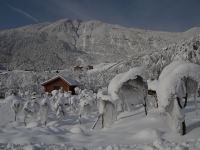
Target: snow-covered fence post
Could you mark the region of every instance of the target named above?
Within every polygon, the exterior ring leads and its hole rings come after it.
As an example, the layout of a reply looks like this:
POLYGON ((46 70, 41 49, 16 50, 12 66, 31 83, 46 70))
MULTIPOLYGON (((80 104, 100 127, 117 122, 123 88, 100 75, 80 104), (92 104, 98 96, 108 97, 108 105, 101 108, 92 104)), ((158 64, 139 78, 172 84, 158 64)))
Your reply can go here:
POLYGON ((94 124, 93 123, 92 129, 94 129, 98 122, 100 118, 101 117, 102 117, 101 113, 100 115, 98 115, 97 119, 94 124))
MULTIPOLYGON (((186 127, 185 120, 186 119, 182 120, 181 124, 181 128, 180 131, 181 129, 181 134, 184 135, 186 134, 186 127)), ((181 108, 179 109, 183 109, 185 107, 185 103, 183 108, 182 104, 181 106, 181 102, 179 97, 176 97, 177 102, 179 107, 181 108)))
MULTIPOLYGON (((144 104, 143 105, 145 110, 145 114, 147 117, 147 99, 148 91, 148 87, 147 82, 143 81, 143 78, 141 79, 143 82, 143 84, 144 88, 143 86, 144 100, 144 104)), ((138 77, 137 76, 137 78, 138 78, 138 77)))
POLYGON ((143 105, 144 107, 146 117, 147 115, 147 97, 145 95, 144 99, 144 103, 143 105))

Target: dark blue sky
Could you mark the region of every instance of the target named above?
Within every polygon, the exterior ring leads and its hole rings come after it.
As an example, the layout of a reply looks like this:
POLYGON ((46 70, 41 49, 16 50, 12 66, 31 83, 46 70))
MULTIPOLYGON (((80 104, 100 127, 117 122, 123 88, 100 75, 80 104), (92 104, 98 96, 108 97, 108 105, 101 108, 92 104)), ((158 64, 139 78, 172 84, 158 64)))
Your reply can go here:
POLYGON ((66 18, 88 20, 92 19, 99 20, 110 23, 118 24, 129 27, 134 27, 148 29, 170 31, 184 31, 192 27, 200 26, 200 0, 0 0, 0 29, 4 29, 42 22, 49 22, 57 20, 62 18, 66 18))

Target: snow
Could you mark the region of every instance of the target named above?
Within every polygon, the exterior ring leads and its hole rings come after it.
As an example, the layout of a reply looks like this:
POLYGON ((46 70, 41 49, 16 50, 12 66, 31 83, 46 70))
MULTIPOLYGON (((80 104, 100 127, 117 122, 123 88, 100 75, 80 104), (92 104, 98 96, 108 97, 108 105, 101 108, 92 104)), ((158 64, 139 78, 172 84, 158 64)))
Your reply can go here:
POLYGON ((172 63, 165 67, 162 71, 159 77, 159 80, 163 79, 169 75, 171 74, 171 72, 175 70, 177 66, 178 67, 180 65, 187 63, 183 61, 176 61, 172 63))
POLYGON ((155 139, 160 139, 161 137, 161 133, 158 131, 154 129, 148 128, 146 129, 145 129, 141 131, 140 131, 133 136, 135 138, 137 138, 143 140, 145 139, 148 140, 152 138, 155 139))
POLYGON ((181 62, 177 61, 179 62, 174 62, 167 66, 162 72, 159 78, 158 85, 157 94, 159 102, 159 107, 163 107, 161 109, 166 107, 169 105, 169 101, 170 101, 172 97, 170 96, 180 95, 184 96, 183 93, 185 91, 176 91, 181 89, 177 86, 181 86, 181 79, 183 79, 183 77, 189 77, 199 83, 200 81, 200 66, 196 64, 184 62, 181 62))
POLYGON ((12 102, 17 101, 22 101, 22 99, 17 96, 13 95, 9 95, 11 96, 6 97, 5 101, 3 102, 11 104, 12 102))
POLYGON ((85 131, 78 125, 74 125, 76 126, 73 126, 70 130, 71 133, 75 134, 86 135, 85 131))
POLYGON ((48 149, 53 149, 60 150, 67 149, 72 150, 70 149, 83 150, 123 150, 158 150, 156 149, 163 150, 184 150, 192 148, 194 150, 198 150, 200 146, 199 145, 200 142, 197 140, 193 141, 189 141, 186 143, 176 144, 178 143, 170 143, 166 141, 157 141, 152 144, 139 145, 118 145, 116 144, 112 145, 95 147, 87 148, 83 146, 84 147, 73 146, 65 144, 52 144, 48 145, 44 144, 26 144, 22 145, 14 144, 1 144, 0 147, 3 149, 7 149, 14 150, 18 149, 23 150, 30 150, 39 149, 43 150, 48 149))
POLYGON ((130 69, 128 72, 122 73, 115 76, 111 81, 108 87, 108 92, 111 97, 112 102, 113 101, 115 101, 119 100, 119 98, 118 94, 117 94, 119 90, 123 84, 124 83, 129 80, 132 79, 136 79, 138 75, 139 76, 143 77, 144 75, 144 67, 137 67, 130 69))
POLYGON ((194 96, 193 98, 195 102, 194 105, 197 111, 197 105, 196 98, 200 80, 200 66, 196 64, 180 61, 176 61, 165 67, 159 78, 158 83, 158 87, 156 91, 157 92, 158 102, 158 106, 161 112, 166 112, 166 113, 168 117, 168 122, 172 130, 183 135, 184 135, 185 114, 184 110, 185 110, 183 103, 183 98, 185 101, 185 97, 187 97, 192 95, 194 96))
POLYGON ((103 88, 99 90, 97 94, 97 99, 101 99, 105 101, 110 101, 111 98, 110 97, 108 94, 108 89, 107 88, 103 88))
POLYGON ((156 91, 158 84, 158 80, 147 80, 148 88, 148 90, 151 90, 156 91))
MULTIPOLYGON (((104 149, 108 150, 113 149, 122 149, 126 150, 135 149, 153 149, 172 149, 176 150, 183 149, 200 149, 200 126, 199 119, 194 108, 194 103, 192 98, 188 101, 188 105, 182 113, 178 106, 177 101, 173 101, 173 114, 177 114, 175 120, 181 120, 185 119, 187 128, 187 132, 185 136, 181 136, 171 130, 169 125, 166 122, 169 116, 160 112, 159 110, 152 108, 148 110, 148 114, 146 117, 145 115, 143 106, 139 105, 132 111, 125 111, 119 114, 115 111, 116 118, 115 122, 113 124, 110 114, 114 112, 113 110, 108 109, 108 106, 114 108, 114 104, 119 98, 117 94, 123 83, 124 83, 131 79, 136 79, 137 75, 144 77, 144 67, 139 67, 128 70, 128 72, 122 73, 113 78, 107 89, 105 88, 99 89, 97 95, 90 90, 86 89, 82 90, 76 88, 76 93, 75 97, 68 95, 69 93, 62 94, 62 97, 57 96, 55 104, 61 104, 70 98, 70 102, 75 99, 78 100, 79 107, 84 107, 78 112, 65 109, 65 115, 60 119, 56 118, 56 113, 52 110, 44 111, 48 113, 43 116, 43 120, 47 120, 46 126, 42 121, 37 119, 27 123, 27 127, 24 124, 22 119, 24 114, 19 114, 19 119, 14 123, 14 115, 8 102, 13 100, 13 97, 6 98, 5 103, 0 103, 0 149, 82 149, 104 149), (100 128, 90 130, 99 114, 105 114, 105 122, 110 121, 109 126, 105 125, 104 129, 100 128), (99 110, 96 109, 96 97, 99 102, 99 110), (83 113, 80 125, 80 120, 79 115, 83 113), (90 105, 90 108, 83 108, 87 105, 90 105), (106 115, 105 111, 110 111, 106 115), (85 112, 87 115, 83 116, 85 112)), ((185 62, 174 62, 163 70, 158 80, 148 81, 149 89, 158 91, 160 107, 165 108, 168 106, 171 99, 165 99, 176 92, 180 93, 178 85, 182 85, 180 79, 184 76, 188 76, 199 82, 200 73, 200 69, 198 65, 185 62)), ((47 96, 40 101, 41 106, 45 105, 48 101, 52 101, 52 98, 47 97, 47 96)), ((172 120, 174 128, 177 128, 177 124, 172 120)), ((200 97, 196 102, 200 103, 200 97)), ((200 114, 200 109, 196 111, 200 114)), ((53 92, 55 96, 59 95, 53 92)))
MULTIPOLYGON (((86 120, 80 125, 76 125, 79 123, 76 121, 79 115, 73 114, 69 114, 62 120, 58 122, 54 116, 49 117, 50 122, 47 123, 47 126, 44 126, 34 123, 35 122, 28 124, 26 128, 23 123, 17 122, 19 123, 12 122, 11 120, 3 123, 1 121, 0 138, 0 147, 3 149, 13 149, 18 147, 25 149, 31 148, 48 149, 62 149, 66 148, 83 149, 112 149, 116 148, 121 149, 156 149, 154 148, 163 149, 192 148, 200 149, 200 140, 199 136, 200 132, 199 121, 195 116, 195 113, 193 109, 192 101, 190 101, 189 105, 186 110, 186 120, 188 127, 188 133, 184 136, 179 136, 172 132, 169 127, 166 123, 167 116, 161 114, 156 110, 151 110, 146 118, 145 116, 143 108, 139 107, 136 111, 132 112, 124 112, 112 126, 108 128, 89 131, 89 128, 93 125, 94 118, 90 120, 86 120), (14 144, 7 144, 12 143, 14 144)), ((6 109, 2 109, 7 104, 1 104, 0 111, 0 118, 4 114, 8 115, 13 113, 6 109)), ((10 119, 8 118, 4 118, 4 121, 10 119)))

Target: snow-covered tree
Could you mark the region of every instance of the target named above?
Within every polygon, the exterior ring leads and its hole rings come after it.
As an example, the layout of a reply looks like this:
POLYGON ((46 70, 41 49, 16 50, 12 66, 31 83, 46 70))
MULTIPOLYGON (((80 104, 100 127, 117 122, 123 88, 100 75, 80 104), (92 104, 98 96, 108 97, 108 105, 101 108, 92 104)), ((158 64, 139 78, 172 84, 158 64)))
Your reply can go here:
POLYGON ((166 67, 165 68, 162 72, 159 78, 158 83, 157 93, 158 97, 158 105, 160 110, 166 112, 169 118, 170 122, 170 127, 175 131, 183 135, 186 133, 185 116, 183 109, 187 106, 187 102, 188 96, 194 95, 195 105, 197 108, 196 98, 198 90, 198 85, 200 81, 200 66, 196 64, 184 62, 182 61, 178 61, 172 63, 166 67))
POLYGON ((143 77, 144 75, 145 77, 145 72, 143 67, 136 67, 131 69, 127 72, 116 75, 111 81, 108 87, 108 93, 110 94, 112 102, 118 105, 118 111, 130 111, 134 109, 134 105, 142 104, 144 106, 145 110, 145 114, 147 115, 147 94, 148 90, 147 83, 143 77))
POLYGON ((41 101, 40 106, 40 119, 43 125, 44 123, 46 126, 46 124, 48 120, 48 116, 50 109, 51 105, 50 107, 50 100, 48 94, 49 93, 45 93, 44 97, 41 101))
POLYGON ((10 95, 6 97, 5 102, 9 104, 14 113, 14 121, 17 121, 17 116, 22 109, 23 105, 23 99, 18 96, 17 95, 17 94, 13 92, 12 91, 10 95))
POLYGON ((37 97, 34 96, 36 95, 32 96, 32 98, 27 100, 24 105, 23 107, 24 117, 24 123, 26 126, 29 121, 34 121, 32 120, 37 121, 39 119, 40 107, 40 105, 38 101, 36 100, 38 100, 37 97))
POLYGON ((99 114, 97 119, 95 123, 92 128, 95 128, 96 124, 98 124, 99 121, 102 128, 111 126, 114 122, 116 119, 117 115, 116 111, 115 106, 112 102, 111 98, 108 94, 108 92, 107 88, 102 88, 101 90, 100 88, 97 94, 98 106, 99 114))
POLYGON ((62 119, 65 115, 65 100, 64 93, 60 93, 60 97, 59 95, 58 98, 54 105, 56 106, 54 106, 56 111, 56 116, 60 119, 62 119))

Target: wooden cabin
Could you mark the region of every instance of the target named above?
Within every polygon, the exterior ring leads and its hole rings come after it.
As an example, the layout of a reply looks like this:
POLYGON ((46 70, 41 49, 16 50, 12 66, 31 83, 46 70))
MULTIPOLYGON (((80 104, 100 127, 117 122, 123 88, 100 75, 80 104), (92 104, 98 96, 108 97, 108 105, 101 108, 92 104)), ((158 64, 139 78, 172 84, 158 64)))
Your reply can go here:
POLYGON ((58 90, 62 88, 65 92, 72 91, 72 94, 75 94, 75 87, 79 86, 79 85, 78 81, 74 80, 58 75, 59 76, 56 76, 51 79, 46 81, 41 84, 44 88, 45 93, 46 92, 50 92, 49 93, 54 90, 58 90))

